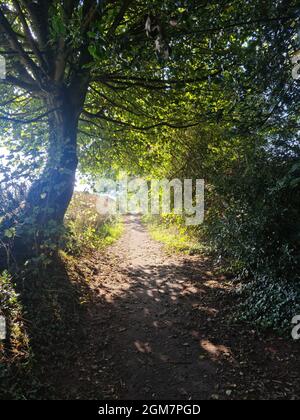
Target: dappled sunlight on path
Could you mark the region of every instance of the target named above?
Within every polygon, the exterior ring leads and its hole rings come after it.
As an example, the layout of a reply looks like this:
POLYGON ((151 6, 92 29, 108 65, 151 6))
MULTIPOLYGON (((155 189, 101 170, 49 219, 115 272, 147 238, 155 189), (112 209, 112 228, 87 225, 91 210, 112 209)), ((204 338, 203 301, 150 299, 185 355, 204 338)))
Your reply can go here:
POLYGON ((292 395, 295 391, 289 388, 290 375, 287 367, 292 357, 285 357, 286 349, 277 338, 265 336, 261 338, 258 332, 248 330, 247 325, 233 322, 231 318, 233 305, 237 304, 232 282, 218 272, 208 257, 177 254, 171 256, 165 252, 162 245, 152 240, 138 217, 130 216, 125 219, 126 228, 123 237, 103 254, 97 253, 82 260, 80 266, 85 268, 84 277, 90 291, 90 298, 85 302, 86 314, 83 323, 85 338, 73 370, 60 381, 62 390, 71 383, 74 396, 84 394, 86 398, 109 399, 216 399, 263 398, 268 397, 280 398, 283 392, 292 395), (284 382, 285 390, 279 385, 284 382))
MULTIPOLYGON (((208 397, 212 391, 210 384, 215 373, 215 366, 208 360, 200 360, 199 356, 203 353, 199 343, 201 333, 198 325, 193 322, 194 317, 193 312, 199 310, 199 295, 205 294, 205 288, 195 286, 190 280, 198 275, 191 267, 184 264, 184 258, 177 256, 172 258, 164 253, 160 244, 151 240, 143 225, 133 215, 126 220, 126 230, 123 237, 110 251, 116 271, 112 277, 102 277, 98 295, 103 299, 103 305, 109 303, 113 305, 112 310, 117 306, 117 310, 113 313, 114 325, 118 325, 118 329, 111 337, 109 344, 112 353, 118 354, 118 368, 122 385, 122 398, 201 398, 208 397)), ((216 310, 212 308, 203 309, 213 317, 216 310)))

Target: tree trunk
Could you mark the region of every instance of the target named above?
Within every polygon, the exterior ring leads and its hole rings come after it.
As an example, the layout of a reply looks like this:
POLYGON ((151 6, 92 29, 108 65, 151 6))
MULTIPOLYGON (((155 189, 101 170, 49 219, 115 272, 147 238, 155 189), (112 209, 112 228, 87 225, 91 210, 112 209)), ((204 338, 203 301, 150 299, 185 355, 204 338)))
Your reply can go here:
POLYGON ((77 83, 77 90, 66 89, 60 91, 58 95, 48 98, 46 104, 49 111, 48 123, 49 129, 49 144, 47 154, 47 160, 39 179, 33 183, 28 193, 24 208, 21 212, 17 225, 17 237, 15 243, 15 251, 16 259, 20 261, 33 255, 38 255, 40 251, 40 245, 46 239, 56 240, 61 233, 60 229, 63 225, 64 217, 72 197, 74 191, 76 170, 78 165, 77 148, 77 138, 78 122, 84 101, 86 90, 80 90, 81 85, 77 83))
MULTIPOLYGON (((79 116, 81 114, 88 86, 88 76, 75 78, 70 88, 60 88, 57 94, 49 95, 46 101, 46 106, 49 111, 48 118, 48 127, 49 125, 47 160, 38 180, 32 184, 25 201, 25 205, 19 208, 13 216, 9 215, 6 220, 1 223, 4 230, 14 227, 16 233, 13 244, 10 248, 13 259, 20 262, 29 257, 39 254, 39 245, 46 239, 57 237, 56 233, 60 233, 59 229, 63 226, 64 217, 74 192, 76 170, 78 165, 77 148, 77 136, 79 116)), ((0 267, 5 256, 0 257, 0 267)))
POLYGON ((63 223, 63 219, 73 194, 75 182, 75 176, 78 163, 77 152, 77 142, 78 112, 74 110, 69 101, 64 100, 62 104, 58 101, 51 101, 48 105, 49 109, 60 108, 49 116, 49 146, 47 160, 43 171, 39 179, 32 185, 27 198, 25 214, 35 218, 34 223, 38 226, 45 226, 50 220, 60 225, 63 223))

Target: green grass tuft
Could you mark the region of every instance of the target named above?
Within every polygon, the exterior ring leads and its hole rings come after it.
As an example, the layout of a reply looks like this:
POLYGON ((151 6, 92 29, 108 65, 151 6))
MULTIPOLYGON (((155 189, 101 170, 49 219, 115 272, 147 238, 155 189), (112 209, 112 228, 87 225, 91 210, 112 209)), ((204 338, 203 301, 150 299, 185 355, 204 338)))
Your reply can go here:
POLYGON ((144 222, 147 226, 150 234, 153 239, 164 244, 167 250, 174 252, 185 253, 190 255, 201 254, 206 250, 205 246, 199 242, 190 229, 182 224, 180 220, 176 217, 147 217, 143 219, 144 222))

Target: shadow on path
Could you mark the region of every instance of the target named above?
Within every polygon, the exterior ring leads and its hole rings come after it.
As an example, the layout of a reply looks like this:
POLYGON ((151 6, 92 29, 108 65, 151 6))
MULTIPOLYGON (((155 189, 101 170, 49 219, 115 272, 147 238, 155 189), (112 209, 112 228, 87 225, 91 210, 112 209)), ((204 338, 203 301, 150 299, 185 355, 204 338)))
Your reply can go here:
MULTIPOLYGON (((24 318, 30 332, 30 345, 35 355, 36 375, 39 383, 36 397, 48 399, 174 399, 291 399, 300 395, 299 374, 299 347, 296 343, 251 330, 244 324, 231 322, 232 308, 237 304, 231 283, 223 276, 216 273, 210 260, 202 256, 167 255, 160 244, 152 240, 138 218, 132 216, 126 219, 126 230, 121 240, 103 254, 97 252, 77 260, 56 263, 43 278, 28 280, 19 287, 24 310, 24 318)), ((30 399, 29 384, 24 392, 30 399)))

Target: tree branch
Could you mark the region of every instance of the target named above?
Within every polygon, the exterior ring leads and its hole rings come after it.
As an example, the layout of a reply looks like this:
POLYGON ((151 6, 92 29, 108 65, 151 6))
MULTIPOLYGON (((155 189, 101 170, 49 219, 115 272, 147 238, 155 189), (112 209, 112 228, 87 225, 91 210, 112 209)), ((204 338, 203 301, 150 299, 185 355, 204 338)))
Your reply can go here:
POLYGON ((13 0, 13 2, 17 11, 24 30, 25 35, 27 39, 28 43, 32 49, 33 52, 38 60, 41 67, 46 76, 46 72, 47 66, 42 55, 33 38, 25 16, 18 1, 19 0, 13 0))
POLYGON ((122 21, 124 16, 130 5, 132 1, 133 0, 123 0, 123 3, 118 14, 117 15, 114 21, 107 34, 107 38, 109 39, 114 35, 116 30, 122 21))
POLYGON ((13 49, 17 52, 18 52, 20 58, 26 69, 27 66, 32 72, 36 78, 36 80, 40 82, 40 74, 39 69, 34 62, 26 53, 23 48, 20 44, 17 38, 16 34, 12 28, 9 22, 6 18, 3 12, 1 6, 0 9, 0 23, 4 29, 5 34, 9 43, 13 49))

